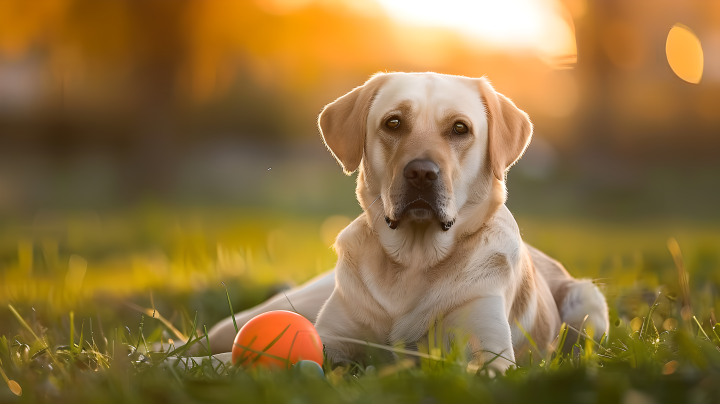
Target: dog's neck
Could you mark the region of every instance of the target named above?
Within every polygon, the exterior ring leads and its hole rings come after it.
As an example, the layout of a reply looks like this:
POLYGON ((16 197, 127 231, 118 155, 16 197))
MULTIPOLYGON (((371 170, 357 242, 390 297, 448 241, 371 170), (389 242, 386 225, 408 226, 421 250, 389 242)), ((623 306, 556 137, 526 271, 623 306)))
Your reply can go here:
POLYGON ((362 169, 358 176, 356 193, 359 202, 366 213, 367 224, 376 235, 388 258, 408 269, 424 270, 432 268, 454 252, 459 241, 481 230, 505 202, 506 198, 505 183, 490 175, 488 183, 480 185, 459 210, 455 223, 449 230, 443 231, 439 223, 435 221, 422 224, 402 223, 395 229, 388 228, 384 220, 384 209, 382 198, 378 196, 379 192, 371 191, 362 169))

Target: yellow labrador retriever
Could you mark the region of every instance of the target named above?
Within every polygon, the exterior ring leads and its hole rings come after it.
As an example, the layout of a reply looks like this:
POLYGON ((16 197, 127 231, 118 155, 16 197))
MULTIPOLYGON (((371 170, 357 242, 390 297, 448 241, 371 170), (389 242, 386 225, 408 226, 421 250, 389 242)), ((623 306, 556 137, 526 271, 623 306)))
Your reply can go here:
MULTIPOLYGON (((362 361, 365 347, 348 341, 348 337, 383 344, 426 344, 429 329, 453 330, 453 338, 467 340, 472 362, 504 372, 529 345, 519 323, 541 349, 546 349, 558 334, 561 321, 580 329, 584 319, 598 337, 608 330, 608 310, 603 294, 588 280, 574 280, 562 265, 522 241, 517 224, 506 206, 506 171, 521 157, 531 138, 532 125, 527 115, 492 87, 487 80, 430 73, 391 73, 378 75, 325 107, 319 118, 319 127, 326 145, 348 175, 359 169, 356 195, 365 212, 339 234, 334 246, 339 258, 335 269, 286 294, 296 310, 314 322, 323 340, 328 358, 335 363, 362 361)), ((214 353, 230 350, 235 333, 230 318, 213 327, 209 336, 214 353)), ((288 299, 283 294, 236 316, 240 326, 254 316, 268 310, 291 309, 288 299)))

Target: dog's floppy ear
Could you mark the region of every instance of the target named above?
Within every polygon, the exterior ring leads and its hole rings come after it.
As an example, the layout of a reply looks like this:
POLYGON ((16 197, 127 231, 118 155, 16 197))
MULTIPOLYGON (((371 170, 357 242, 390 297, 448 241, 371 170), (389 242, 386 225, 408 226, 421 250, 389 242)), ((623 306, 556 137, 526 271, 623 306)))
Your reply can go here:
POLYGON ((388 74, 376 74, 363 85, 358 87, 326 106, 319 115, 318 126, 326 146, 341 165, 345 174, 349 175, 359 167, 362 158, 367 127, 367 119, 372 100, 378 89, 387 80, 388 74))
POLYGON ((498 180, 503 181, 507 170, 521 157, 528 145, 532 136, 533 126, 527 114, 515 106, 513 102, 502 94, 497 93, 485 78, 480 78, 479 83, 479 89, 487 112, 488 124, 488 152, 493 173, 498 180))

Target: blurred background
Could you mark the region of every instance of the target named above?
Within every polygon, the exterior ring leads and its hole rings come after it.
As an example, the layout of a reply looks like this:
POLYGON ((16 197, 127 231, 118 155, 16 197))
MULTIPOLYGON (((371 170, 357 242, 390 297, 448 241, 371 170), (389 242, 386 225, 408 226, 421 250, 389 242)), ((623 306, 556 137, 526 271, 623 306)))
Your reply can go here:
MULTIPOLYGON (((720 185, 720 3, 711 1, 533 0, 480 1, 370 0, 0 0, 0 302, 52 311, 77 310, 89 315, 140 315, 122 304, 131 300, 183 322, 198 310, 209 325, 228 313, 221 281, 227 283, 236 309, 256 303, 288 285, 299 283, 333 266, 336 258, 330 247, 337 232, 362 211, 354 199, 354 180, 345 176, 320 141, 315 122, 321 108, 379 71, 426 71, 489 78, 495 87, 528 113, 536 126, 533 141, 523 160, 509 172, 509 204, 527 240, 564 262, 574 274, 602 279, 618 297, 621 286, 678 289, 677 273, 666 243, 669 237, 677 237, 696 286, 708 289, 707 299, 714 305, 716 268, 720 267, 720 185)), ((635 299, 648 307, 640 291, 635 299)))

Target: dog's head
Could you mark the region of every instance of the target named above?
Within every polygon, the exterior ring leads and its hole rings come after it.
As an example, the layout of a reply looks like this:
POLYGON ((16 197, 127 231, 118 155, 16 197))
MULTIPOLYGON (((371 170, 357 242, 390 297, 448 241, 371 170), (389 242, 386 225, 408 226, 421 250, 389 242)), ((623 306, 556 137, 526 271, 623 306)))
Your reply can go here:
POLYGON ((379 199, 386 222, 392 230, 399 226, 424 227, 435 222, 442 231, 450 230, 464 205, 486 197, 493 182, 504 183, 506 172, 522 154, 530 141, 532 125, 527 115, 504 96, 496 92, 486 80, 429 73, 392 73, 376 75, 365 83, 325 107, 319 118, 319 127, 325 143, 348 175, 360 167, 358 182, 358 198, 366 210, 379 199))

